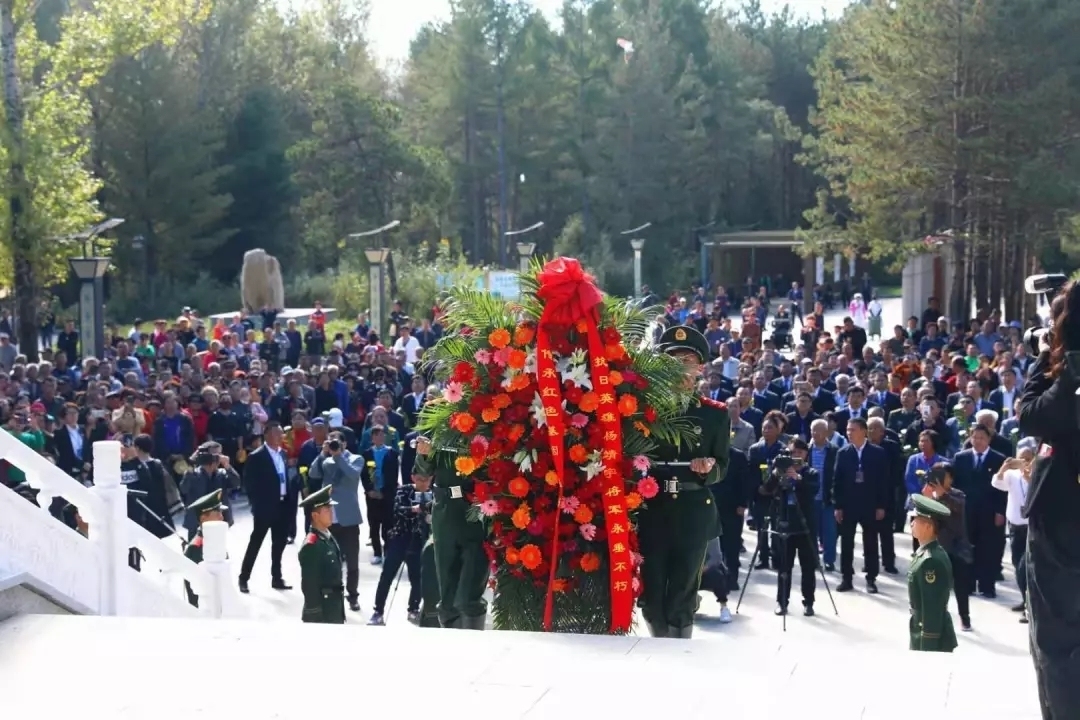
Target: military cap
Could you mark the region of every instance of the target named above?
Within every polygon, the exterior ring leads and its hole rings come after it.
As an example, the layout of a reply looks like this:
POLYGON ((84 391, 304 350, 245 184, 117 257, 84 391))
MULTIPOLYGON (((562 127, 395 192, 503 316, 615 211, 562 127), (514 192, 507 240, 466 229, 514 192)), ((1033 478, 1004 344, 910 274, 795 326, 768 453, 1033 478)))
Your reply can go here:
POLYGON ((225 510, 229 508, 222 503, 222 490, 216 490, 196 500, 186 507, 187 509, 193 511, 196 515, 217 510, 225 510))
POLYGON ((299 503, 309 512, 313 511, 322 507, 327 506, 337 505, 336 501, 332 500, 331 496, 332 492, 332 486, 328 485, 309 495, 299 503))
POLYGON ((941 520, 947 518, 951 515, 951 510, 946 506, 940 502, 922 495, 913 495, 912 498, 913 507, 912 514, 916 516, 936 520, 941 520))
POLYGON ((710 355, 709 344, 703 334, 694 327, 683 325, 678 325, 666 329, 659 339, 658 348, 661 352, 671 354, 682 351, 687 351, 696 354, 702 363, 708 362, 710 355))

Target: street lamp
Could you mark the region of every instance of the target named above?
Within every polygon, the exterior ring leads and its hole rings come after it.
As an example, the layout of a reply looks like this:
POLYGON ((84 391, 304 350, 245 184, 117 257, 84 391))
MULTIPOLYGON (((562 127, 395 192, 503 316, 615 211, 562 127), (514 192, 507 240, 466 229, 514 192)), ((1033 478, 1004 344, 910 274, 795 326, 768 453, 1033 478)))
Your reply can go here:
MULTIPOLYGON (((634 253, 634 294, 635 298, 641 296, 642 280, 642 269, 641 265, 642 253, 645 243, 645 239, 638 237, 631 237, 630 241, 632 249, 634 253)), ((624 236, 632 236, 645 230, 652 226, 650 221, 638 227, 619 233, 624 236)))
MULTIPOLYGON (((520 268, 520 272, 523 274, 528 272, 531 258, 536 246, 536 242, 528 242, 523 240, 516 243, 516 248, 519 254, 520 268)), ((527 228, 506 233, 506 237, 522 237, 543 227, 544 223, 541 221, 527 228)))
POLYGON ((97 256, 97 247, 93 239, 125 222, 121 218, 111 218, 82 232, 61 238, 65 240, 83 240, 83 257, 69 258, 69 266, 80 283, 79 304, 79 328, 84 356, 101 357, 105 347, 104 324, 104 288, 103 279, 110 265, 110 258, 97 256))
MULTIPOLYGON (((372 239, 373 246, 364 250, 365 256, 369 265, 369 278, 371 305, 369 322, 372 330, 384 341, 381 324, 383 316, 382 306, 384 267, 390 256, 390 250, 382 246, 382 242, 372 239)), ((383 233, 400 225, 400 221, 395 220, 376 229, 350 234, 349 239, 368 238, 375 238, 383 233)))

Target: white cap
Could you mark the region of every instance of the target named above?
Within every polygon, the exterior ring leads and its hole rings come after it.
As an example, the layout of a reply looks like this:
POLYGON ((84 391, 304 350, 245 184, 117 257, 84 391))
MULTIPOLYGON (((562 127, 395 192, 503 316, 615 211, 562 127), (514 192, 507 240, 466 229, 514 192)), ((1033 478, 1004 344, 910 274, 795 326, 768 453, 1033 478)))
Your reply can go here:
POLYGON ((327 412, 328 423, 330 428, 339 428, 343 427, 343 414, 341 410, 337 408, 333 408, 327 412))

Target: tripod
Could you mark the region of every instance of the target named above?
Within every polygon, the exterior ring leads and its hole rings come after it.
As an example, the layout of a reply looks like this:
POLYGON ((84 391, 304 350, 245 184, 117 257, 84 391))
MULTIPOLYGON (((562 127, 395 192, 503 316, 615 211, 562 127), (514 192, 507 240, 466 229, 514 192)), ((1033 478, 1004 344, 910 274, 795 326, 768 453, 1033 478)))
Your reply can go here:
MULTIPOLYGON (((786 555, 790 550, 788 540, 792 537, 809 534, 809 527, 802 509, 797 500, 793 504, 800 527, 808 529, 792 532, 788 530, 789 524, 782 511, 785 506, 783 502, 788 492, 795 492, 791 490, 781 490, 779 495, 773 497, 769 513, 762 519, 768 526, 767 535, 774 539, 773 547, 776 547, 775 542, 780 542, 785 556, 778 575, 778 581, 790 592, 791 573, 787 569, 786 555), (775 519, 780 529, 774 529, 771 521, 775 519)), ((738 614, 761 548, 759 544, 755 549, 749 563, 747 575, 743 582, 735 612, 738 614)), ((816 568, 820 574, 835 614, 839 614, 821 562, 815 550, 814 556, 816 568)), ((787 612, 781 615, 783 632, 786 632, 787 612)))

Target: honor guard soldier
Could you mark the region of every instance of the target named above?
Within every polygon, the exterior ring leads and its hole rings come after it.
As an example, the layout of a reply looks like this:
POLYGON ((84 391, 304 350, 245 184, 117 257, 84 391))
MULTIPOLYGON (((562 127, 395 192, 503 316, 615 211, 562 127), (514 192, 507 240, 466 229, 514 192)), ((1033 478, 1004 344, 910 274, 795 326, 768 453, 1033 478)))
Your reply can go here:
MULTIPOLYGON (((649 501, 647 511, 641 514, 639 533, 644 587, 642 597, 643 616, 653 637, 691 638, 701 572, 708 543, 720 533, 718 511, 709 486, 723 480, 729 460, 730 416, 724 404, 707 398, 695 398, 685 415, 701 433, 698 439, 675 446, 663 444, 657 449, 653 473, 661 488, 660 493, 649 501)), ((687 387, 693 387, 709 354, 708 342, 697 329, 686 326, 675 326, 662 333, 658 349, 685 362, 687 387)))
POLYGON ((958 644, 947 607, 953 584, 952 566, 946 551, 937 541, 938 525, 952 514, 947 506, 933 499, 920 495, 913 495, 912 502, 914 507, 911 523, 912 534, 920 544, 908 571, 908 587, 911 618, 909 624, 910 650, 936 652, 952 652, 958 644))
POLYGON ((438 571, 435 559, 435 550, 433 538, 429 538, 423 549, 421 557, 421 573, 422 601, 419 624, 420 627, 441 627, 438 614, 439 596, 438 571))
MULTIPOLYGON (((192 540, 187 544, 184 550, 184 556, 196 564, 200 564, 203 560, 203 547, 202 524, 211 521, 220 521, 224 519, 224 512, 229 508, 222 504, 222 490, 216 490, 199 498, 190 504, 186 509, 198 519, 199 525, 192 540)), ((189 603, 198 608, 198 597, 191 589, 189 582, 185 580, 185 589, 189 603)))
POLYGON ((345 603, 342 579, 343 555, 340 547, 329 531, 334 519, 333 507, 337 503, 331 499, 332 487, 328 485, 312 493, 301 502, 311 521, 311 530, 298 554, 301 571, 301 586, 303 597, 302 621, 308 623, 345 624, 345 603))
POLYGON ((473 491, 473 479, 459 479, 453 465, 453 452, 433 448, 429 440, 421 437, 417 439, 417 457, 413 474, 432 476, 434 497, 431 527, 439 597, 438 618, 442 627, 478 630, 486 629, 487 602, 484 597, 489 575, 489 562, 483 546, 486 536, 484 524, 468 519, 470 502, 466 496, 473 491))

